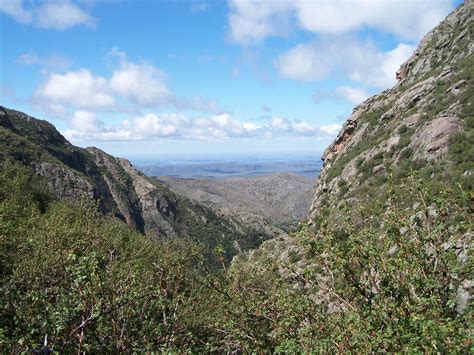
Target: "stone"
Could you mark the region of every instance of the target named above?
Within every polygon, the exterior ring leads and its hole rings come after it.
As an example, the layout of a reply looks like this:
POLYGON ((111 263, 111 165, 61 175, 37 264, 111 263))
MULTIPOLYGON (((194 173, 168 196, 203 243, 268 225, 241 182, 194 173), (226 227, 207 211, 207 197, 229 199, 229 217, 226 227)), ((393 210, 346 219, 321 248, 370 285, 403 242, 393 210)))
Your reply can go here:
POLYGON ((406 234, 409 230, 407 227, 401 227, 399 230, 400 235, 402 235, 402 236, 406 234))
POLYGON ((448 152, 449 139, 453 134, 463 130, 463 121, 457 117, 439 117, 425 124, 416 131, 412 137, 412 140, 409 146, 414 152, 414 158, 423 159, 436 159, 448 152))
POLYGON ((391 247, 387 253, 388 256, 394 258, 392 257, 396 257, 398 253, 400 248, 399 247, 398 245, 395 245, 391 247))
POLYGON ((465 280, 458 288, 456 298, 456 311, 459 313, 463 313, 466 309, 468 307, 471 296, 472 289, 474 288, 474 281, 472 280, 465 280))
POLYGON ((382 164, 375 166, 372 170, 372 174, 376 175, 377 174, 384 171, 386 169, 384 164, 382 164))

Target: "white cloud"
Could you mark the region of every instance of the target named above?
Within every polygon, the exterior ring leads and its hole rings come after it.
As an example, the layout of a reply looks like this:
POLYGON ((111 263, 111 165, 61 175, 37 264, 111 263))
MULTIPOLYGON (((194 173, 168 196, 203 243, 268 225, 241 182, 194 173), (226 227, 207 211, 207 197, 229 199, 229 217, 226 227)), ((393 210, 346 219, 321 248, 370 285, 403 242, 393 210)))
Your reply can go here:
POLYGON ((399 67, 412 53, 414 47, 402 43, 389 52, 379 51, 371 41, 360 41, 353 37, 346 36, 340 37, 324 36, 311 43, 298 45, 282 55, 275 61, 275 65, 280 74, 284 77, 291 79, 303 81, 314 81, 323 79, 335 72, 347 75, 350 79, 379 88, 388 88, 396 83, 395 74, 399 67))
POLYGON ((370 95, 364 90, 359 88, 355 88, 346 86, 344 86, 336 88, 336 93, 353 104, 358 104, 366 100, 370 95))
POLYGON ((95 22, 91 15, 82 9, 76 4, 68 0, 63 0, 59 1, 48 1, 41 5, 37 10, 36 17, 37 15, 37 25, 42 28, 46 28, 60 30, 64 30, 79 25, 93 26, 95 22))
POLYGON ((229 0, 229 25, 231 38, 236 42, 243 44, 249 44, 258 42, 269 36, 279 36, 287 34, 291 27, 321 34, 341 34, 365 28, 371 28, 394 34, 404 39, 417 40, 429 30, 438 24, 451 9, 453 4, 453 0, 416 0, 406 1, 384 0, 324 0, 318 1, 296 0, 263 1, 259 0, 229 0))
POLYGON ((38 65, 46 69, 53 69, 57 71, 67 69, 72 63, 70 59, 68 58, 56 55, 51 55, 47 57, 39 57, 36 53, 32 52, 28 52, 20 55, 16 61, 16 62, 20 64, 29 66, 34 65, 38 65))
POLYGON ((400 43, 397 47, 392 50, 387 52, 379 53, 378 54, 380 61, 378 68, 378 73, 374 72, 370 77, 370 83, 375 86, 382 87, 389 87, 395 83, 394 78, 394 73, 399 69, 400 65, 408 59, 411 55, 415 49, 415 47, 407 44, 400 43))
POLYGON ((24 5, 22 0, 2 0, 0 3, 0 12, 4 12, 6 14, 10 16, 16 21, 23 24, 30 23, 32 20, 32 16, 31 12, 27 9, 25 9, 24 5))
POLYGON ((311 32, 339 34, 366 27, 373 28, 395 34, 405 39, 417 39, 439 23, 452 8, 452 0, 416 0, 406 1, 384 0, 360 0, 356 2, 349 0, 335 0, 315 2, 311 1, 301 0, 296 2, 298 18, 302 27, 311 32))
POLYGON ((185 115, 176 113, 158 114, 151 113, 128 120, 124 120, 117 125, 106 125, 96 118, 95 114, 85 111, 76 111, 70 121, 70 129, 65 132, 66 137, 73 140, 89 139, 102 140, 124 140, 128 141, 173 139, 196 140, 219 140, 231 138, 247 138, 310 137, 322 137, 335 136, 341 125, 327 125, 319 127, 311 122, 275 117, 265 123, 259 124, 249 121, 243 122, 233 117, 227 113, 198 118, 191 118, 185 115))
POLYGON ((230 34, 231 39, 239 43, 246 44, 256 43, 269 36, 284 35, 288 33, 290 22, 290 17, 293 3, 289 0, 269 1, 257 1, 235 0, 230 0, 229 3, 230 12, 229 16, 230 34))
POLYGON ((120 68, 114 71, 110 81, 110 87, 113 91, 134 102, 144 105, 155 105, 163 102, 170 98, 171 94, 166 84, 166 76, 164 71, 147 63, 134 64, 125 60, 120 64, 120 68))
POLYGON ((32 24, 38 27, 43 28, 59 30, 63 30, 80 25, 93 26, 96 21, 90 14, 71 0, 48 0, 41 3, 31 2, 24 0, 2 0, 0 3, 0 12, 3 12, 10 16, 16 21, 23 24, 32 24))
POLYGON ((177 134, 180 127, 186 124, 188 120, 184 116, 177 114, 168 114, 162 115, 148 114, 142 117, 135 118, 129 127, 136 138, 156 138, 169 137, 177 134))
POLYGON ((94 113, 87 111, 80 110, 73 113, 75 114, 70 118, 70 124, 72 128, 77 131, 85 133, 85 134, 99 132, 103 125, 96 117, 94 113))
POLYGON ((333 53, 321 54, 315 46, 300 44, 289 51, 281 55, 276 62, 276 67, 283 76, 294 80, 307 81, 319 80, 328 75, 332 68, 333 62, 333 53))
POLYGON ((274 131, 287 132, 291 130, 291 125, 290 121, 284 118, 279 117, 275 117, 270 120, 270 122, 268 126, 269 130, 274 131))
POLYGON ((54 104, 64 108, 71 107, 89 109, 94 109, 110 107, 115 104, 115 100, 107 91, 107 80, 102 77, 94 77, 87 69, 80 69, 80 70, 68 72, 64 74, 49 74, 46 82, 36 89, 34 96, 35 103, 39 106, 44 106, 50 104, 54 104))
MULTIPOLYGON (((43 83, 36 88, 32 101, 35 106, 49 112, 60 114, 69 113, 75 110, 104 110, 124 112, 138 111, 143 107, 171 107, 184 110, 214 113, 222 112, 217 102, 200 97, 190 98, 177 97, 166 85, 166 73, 161 69, 147 62, 139 63, 133 63, 127 59, 126 53, 114 48, 109 55, 120 59, 110 77, 96 76, 87 69, 82 69, 60 73, 48 73, 43 83)), ((18 58, 16 62, 26 65, 38 64, 48 68, 55 65, 57 69, 70 63, 59 57, 40 58, 35 53, 25 53, 18 58)))

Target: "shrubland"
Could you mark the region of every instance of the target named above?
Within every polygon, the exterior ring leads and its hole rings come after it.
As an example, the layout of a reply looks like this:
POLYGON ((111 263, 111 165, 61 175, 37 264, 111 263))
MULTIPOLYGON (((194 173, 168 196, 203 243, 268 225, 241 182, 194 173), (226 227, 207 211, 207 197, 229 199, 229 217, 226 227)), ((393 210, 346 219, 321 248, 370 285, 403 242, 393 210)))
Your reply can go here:
POLYGON ((398 186, 387 183, 387 200, 370 211, 379 224, 356 229, 349 224, 341 228, 322 223, 317 231, 304 224, 290 239, 266 241, 260 249, 240 254, 229 268, 219 247, 215 251, 216 258, 223 260, 221 269, 213 268, 203 256, 203 246, 184 238, 165 242, 151 241, 112 217, 100 215, 94 202, 85 200, 75 203, 55 200, 41 182, 27 168, 8 163, 3 166, 0 175, 1 326, 0 346, 4 351, 17 352, 37 351, 43 348, 59 352, 178 351, 207 352, 318 351, 354 351, 465 352, 472 348, 472 305, 462 301, 462 290, 471 286, 467 281, 472 269, 466 235, 472 227, 472 194, 458 187, 424 185, 417 175, 410 175, 398 186), (406 194, 414 197, 412 209, 407 207, 406 194))

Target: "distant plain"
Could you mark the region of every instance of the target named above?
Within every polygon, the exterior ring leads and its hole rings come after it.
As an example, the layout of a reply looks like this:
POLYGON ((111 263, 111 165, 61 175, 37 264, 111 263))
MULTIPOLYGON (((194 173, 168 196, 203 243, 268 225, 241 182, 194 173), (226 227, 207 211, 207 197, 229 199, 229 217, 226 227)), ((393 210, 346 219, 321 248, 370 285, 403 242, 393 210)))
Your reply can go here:
POLYGON ((311 179, 315 179, 318 175, 322 167, 322 162, 319 158, 320 154, 314 153, 308 153, 306 154, 279 155, 239 156, 221 156, 217 155, 209 157, 193 156, 171 156, 156 158, 137 158, 131 159, 135 166, 144 173, 149 176, 160 176, 186 178, 211 179, 217 179, 233 177, 253 177, 273 174, 274 173, 293 173, 311 179))

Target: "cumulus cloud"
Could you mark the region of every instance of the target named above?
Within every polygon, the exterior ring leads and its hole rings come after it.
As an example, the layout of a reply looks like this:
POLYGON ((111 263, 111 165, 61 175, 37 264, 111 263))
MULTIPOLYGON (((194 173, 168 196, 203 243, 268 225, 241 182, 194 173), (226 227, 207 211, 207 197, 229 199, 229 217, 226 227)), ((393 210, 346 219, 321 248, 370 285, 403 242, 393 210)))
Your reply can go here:
POLYGON ((288 0, 270 1, 257 1, 235 0, 230 0, 229 3, 230 12, 229 17, 230 36, 234 41, 244 44, 251 44, 256 43, 269 36, 284 35, 288 33, 290 25, 291 15, 291 11, 293 8, 292 2, 288 0))
POLYGON ((311 122, 275 117, 260 125, 249 121, 243 122, 226 113, 205 117, 191 118, 185 115, 175 113, 157 114, 151 113, 128 120, 124 120, 116 125, 106 125, 96 118, 95 114, 85 111, 76 111, 70 120, 70 129, 65 132, 66 137, 73 140, 89 139, 102 140, 126 140, 130 141, 143 140, 175 139, 196 140, 219 140, 233 138, 258 138, 281 137, 312 137, 335 136, 341 125, 324 125, 320 127, 311 122))
POLYGON ((70 122, 72 129, 85 134, 94 133, 101 131, 103 126, 103 123, 99 121, 94 113, 87 111, 80 110, 73 113, 75 114, 71 117, 70 122))
POLYGON ((39 27, 59 30, 64 30, 79 25, 93 26, 95 23, 95 19, 88 13, 82 9, 76 4, 71 1, 64 0, 60 1, 52 1, 46 2, 37 9, 37 24, 39 27))
POLYGON ((326 135, 334 136, 339 132, 342 127, 340 124, 331 124, 329 125, 324 125, 320 127, 320 129, 322 132, 328 134, 326 135))
POLYGON ((59 74, 53 73, 48 76, 45 82, 36 89, 34 96, 34 102, 41 107, 46 107, 50 105, 56 105, 64 111, 68 107, 73 107, 87 109, 94 109, 110 107, 115 104, 115 100, 107 91, 108 84, 106 79, 102 77, 95 77, 89 70, 81 69, 80 70, 68 72, 64 74, 59 74))
POLYGON ((151 105, 164 102, 169 98, 171 94, 166 84, 166 76, 164 71, 155 67, 148 63, 133 63, 123 60, 118 69, 114 71, 109 83, 111 90, 132 101, 144 105, 151 105))
POLYGON ((96 23, 96 19, 91 16, 92 15, 82 8, 76 3, 70 0, 51 0, 38 3, 24 0, 5 0, 0 2, 0 11, 10 16, 16 21, 23 24, 32 24, 38 27, 43 28, 59 30, 64 30, 79 25, 92 26, 96 23))
POLYGON ((281 75, 291 79, 303 81, 312 81, 322 79, 328 75, 332 69, 334 57, 338 51, 337 48, 334 52, 331 48, 328 52, 324 53, 319 52, 316 45, 308 45, 300 44, 283 54, 277 59, 275 64, 281 75))
POLYGON ((275 62, 276 68, 283 77, 301 81, 315 81, 324 79, 336 71, 347 75, 350 79, 379 88, 388 88, 396 83, 395 74, 400 65, 410 56, 415 47, 402 43, 392 50, 388 51, 379 51, 371 41, 362 41, 350 36, 336 37, 324 36, 310 43, 298 45, 279 56, 275 62))
POLYGON ((385 88, 392 86, 396 83, 395 76, 396 71, 398 70, 401 64, 409 58, 415 49, 415 47, 404 43, 400 43, 392 50, 385 52, 377 52, 371 54, 374 61, 377 60, 377 66, 374 62, 374 67, 370 67, 362 65, 352 72, 351 73, 351 79, 369 84, 376 87, 385 88))
POLYGON ((293 0, 265 1, 257 0, 229 0, 229 22, 230 36, 236 43, 247 44, 256 43, 270 36, 279 36, 287 34, 291 28, 298 28, 315 33, 324 34, 341 34, 365 28, 372 28, 396 35, 404 39, 417 40, 425 33, 438 24, 451 9, 453 4, 453 0, 417 0, 405 1, 383 0, 362 0, 358 1, 346 0, 325 0, 321 1, 293 0))
MULTIPOLYGON (((185 98, 177 96, 171 92, 166 83, 166 73, 161 69, 147 62, 134 63, 128 60, 125 52, 120 51, 115 48, 109 54, 113 57, 119 59, 110 77, 97 76, 87 69, 82 69, 60 73, 48 73, 44 82, 37 87, 33 96, 32 101, 35 106, 49 112, 60 114, 68 113, 72 110, 104 110, 125 112, 136 111, 144 107, 171 107, 184 110, 215 113, 222 112, 217 102, 200 97, 190 98, 185 98)), ((60 59, 55 57, 41 58, 32 53, 24 53, 16 61, 25 65, 39 64, 44 66, 53 64, 60 65, 60 59)))

